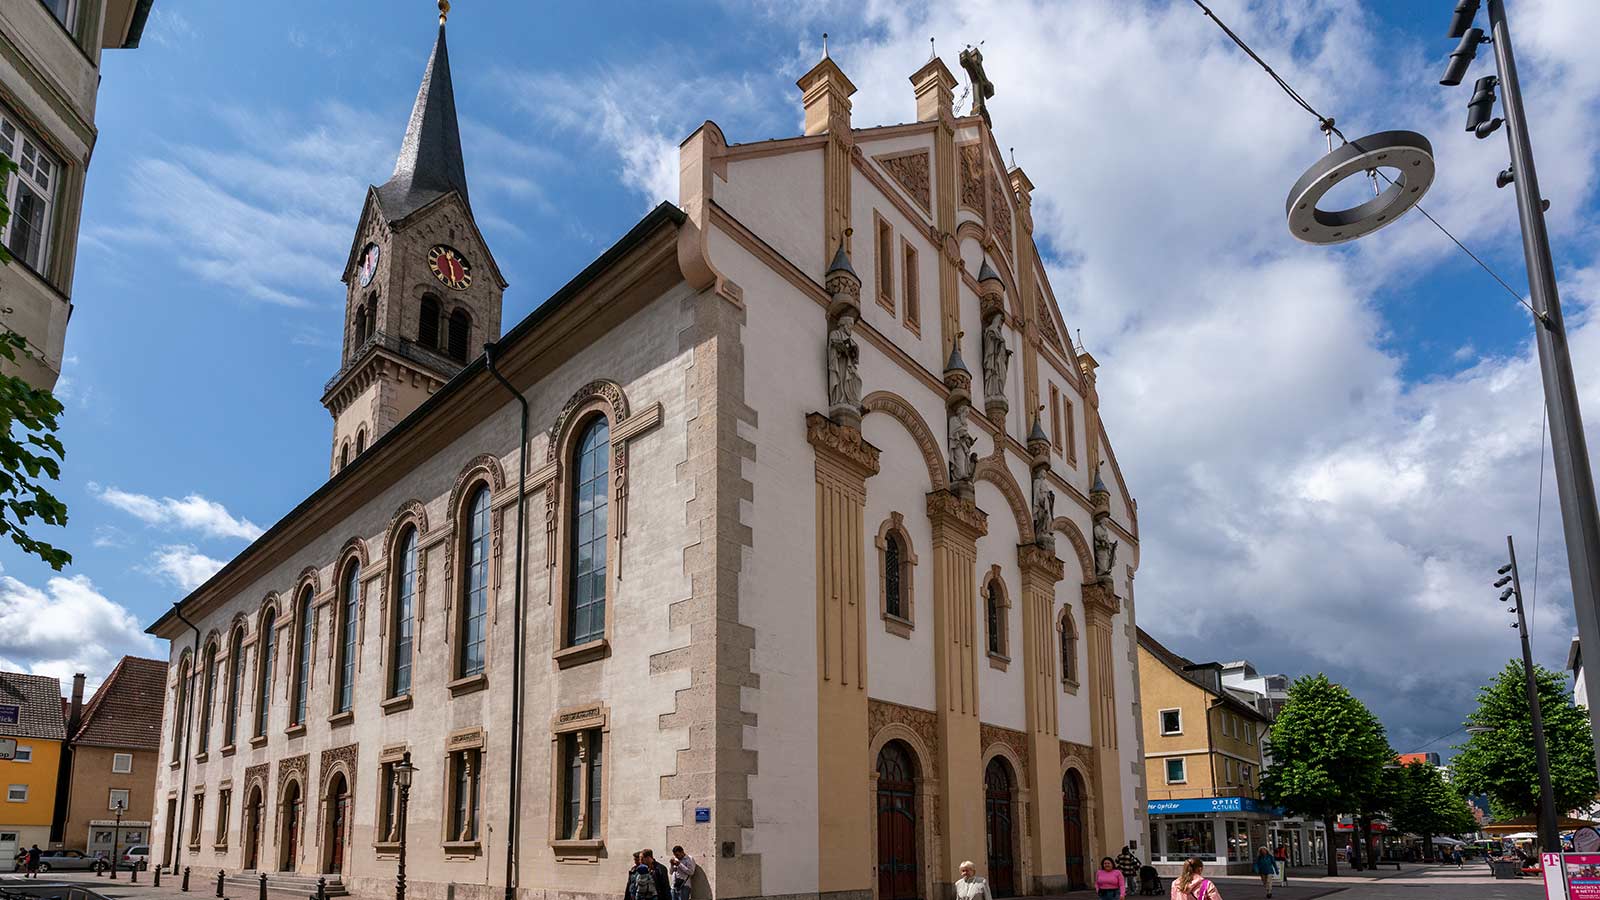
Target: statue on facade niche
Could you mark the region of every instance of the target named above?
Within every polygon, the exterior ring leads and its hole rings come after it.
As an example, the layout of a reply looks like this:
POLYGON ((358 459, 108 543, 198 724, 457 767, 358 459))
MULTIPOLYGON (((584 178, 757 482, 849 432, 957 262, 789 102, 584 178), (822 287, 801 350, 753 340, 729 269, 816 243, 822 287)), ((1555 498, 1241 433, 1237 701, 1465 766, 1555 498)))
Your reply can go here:
POLYGON ((983 329, 982 352, 982 364, 984 387, 984 395, 986 399, 1003 398, 1005 393, 1005 382, 1012 352, 1007 345, 1003 330, 1003 315, 994 315, 983 329))
POLYGON ((950 458, 949 466, 950 480, 954 484, 971 482, 975 474, 977 455, 972 449, 976 442, 967 427, 964 406, 950 412, 948 420, 948 435, 950 458))
POLYGON ((827 383, 829 407, 859 408, 861 397, 861 381, 858 371, 860 356, 859 347, 852 335, 853 316, 845 315, 838 318, 828 336, 827 383))
POLYGON ((1110 539, 1109 529, 1106 524, 1108 516, 1096 516, 1093 526, 1094 560, 1096 577, 1110 577, 1112 573, 1118 542, 1110 539))
POLYGON ((1045 468, 1041 467, 1034 472, 1032 483, 1032 509, 1034 533, 1037 541, 1042 544, 1049 542, 1050 528, 1054 518, 1054 492, 1047 487, 1044 475, 1045 468))

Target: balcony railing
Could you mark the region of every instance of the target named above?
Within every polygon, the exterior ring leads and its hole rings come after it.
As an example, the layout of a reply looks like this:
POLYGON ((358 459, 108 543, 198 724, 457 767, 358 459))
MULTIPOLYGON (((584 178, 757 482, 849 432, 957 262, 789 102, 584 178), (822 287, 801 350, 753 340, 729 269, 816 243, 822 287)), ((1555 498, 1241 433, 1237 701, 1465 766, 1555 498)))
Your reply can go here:
POLYGON ((399 338, 382 331, 374 333, 350 354, 347 362, 325 383, 324 394, 330 391, 358 365, 364 360, 373 348, 378 347, 421 364, 437 372, 447 380, 463 368, 463 363, 427 349, 413 342, 399 338))

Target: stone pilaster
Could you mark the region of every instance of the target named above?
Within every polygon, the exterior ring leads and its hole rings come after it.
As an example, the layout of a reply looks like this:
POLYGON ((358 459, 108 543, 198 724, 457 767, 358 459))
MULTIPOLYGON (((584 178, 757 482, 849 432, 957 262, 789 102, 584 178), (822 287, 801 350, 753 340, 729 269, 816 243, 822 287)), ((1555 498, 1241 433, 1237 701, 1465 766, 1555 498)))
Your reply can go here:
POLYGON ((963 859, 983 860, 986 841, 978 709, 978 634, 976 584, 976 540, 987 533, 986 514, 969 498, 947 491, 936 491, 927 495, 927 511, 931 522, 934 571, 933 631, 939 740, 938 763, 945 799, 939 824, 945 841, 944 870, 936 873, 936 888, 942 897, 959 876, 954 867, 963 859))
POLYGON ((1097 805, 1098 820, 1094 823, 1098 849, 1105 853, 1124 842, 1121 796, 1121 759, 1117 729, 1117 707, 1114 675, 1116 664, 1112 648, 1113 618, 1121 609, 1110 578, 1103 578, 1083 585, 1082 596, 1086 622, 1087 686, 1091 709, 1091 736, 1097 787, 1100 793, 1097 805))
POLYGON ((854 151, 850 97, 857 89, 832 59, 825 57, 798 80, 804 111, 804 133, 808 135, 827 134, 828 138, 824 151, 824 231, 820 259, 825 260, 842 242, 848 253, 850 247, 850 205, 851 155, 854 151))
POLYGON ((864 507, 867 478, 877 473, 879 450, 863 440, 859 430, 815 413, 807 415, 807 438, 815 449, 816 485, 817 583, 819 853, 817 863, 819 896, 871 898, 874 848, 871 841, 872 792, 870 788, 866 645, 865 536, 864 507))
POLYGON ((1059 800, 1061 792, 1058 761, 1060 757, 1060 728, 1056 684, 1057 646, 1054 636, 1054 599, 1056 586, 1063 576, 1063 563, 1052 551, 1033 543, 1018 546, 1018 563, 1021 574, 1023 661, 1028 745, 1033 763, 1029 768, 1031 802, 1027 808, 1031 820, 1027 834, 1034 862, 1035 883, 1029 893, 1051 893, 1066 890, 1063 822, 1059 800))

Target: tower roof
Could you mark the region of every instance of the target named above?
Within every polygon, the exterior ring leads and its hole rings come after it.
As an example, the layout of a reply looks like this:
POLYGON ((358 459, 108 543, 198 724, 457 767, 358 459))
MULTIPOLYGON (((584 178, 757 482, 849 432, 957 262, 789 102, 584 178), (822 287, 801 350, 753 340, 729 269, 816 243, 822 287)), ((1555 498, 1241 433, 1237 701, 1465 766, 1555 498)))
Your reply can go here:
POLYGON ((447 49, 445 27, 441 20, 435 46, 424 73, 392 176, 377 191, 385 214, 392 219, 402 218, 452 190, 457 191, 464 203, 469 201, 447 49))

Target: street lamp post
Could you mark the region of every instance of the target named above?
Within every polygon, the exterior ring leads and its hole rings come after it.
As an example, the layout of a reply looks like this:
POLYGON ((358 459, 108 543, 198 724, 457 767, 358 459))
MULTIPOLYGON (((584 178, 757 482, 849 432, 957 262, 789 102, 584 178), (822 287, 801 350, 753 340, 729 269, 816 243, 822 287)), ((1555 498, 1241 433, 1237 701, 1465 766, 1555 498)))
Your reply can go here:
POLYGON ((400 762, 394 766, 394 775, 398 789, 399 838, 399 852, 396 882, 396 900, 405 900, 405 872, 407 841, 407 829, 406 825, 410 788, 416 767, 412 764, 410 751, 405 751, 400 762))
MULTIPOLYGON (((1540 794, 1538 820, 1539 841, 1545 852, 1559 853, 1561 846, 1550 769, 1547 744, 1542 721, 1542 713, 1520 585, 1520 577, 1515 555, 1513 538, 1507 535, 1509 561, 1497 571, 1502 577, 1495 583, 1497 587, 1506 586, 1500 597, 1502 601, 1514 598, 1514 606, 1511 612, 1518 618, 1514 626, 1519 633, 1539 782, 1540 794)), ((1481 726, 1469 726, 1468 732, 1482 733, 1485 729, 1481 726)))
POLYGON ((110 879, 116 880, 119 850, 120 828, 120 822, 125 806, 124 801, 118 799, 114 805, 115 820, 110 879))

